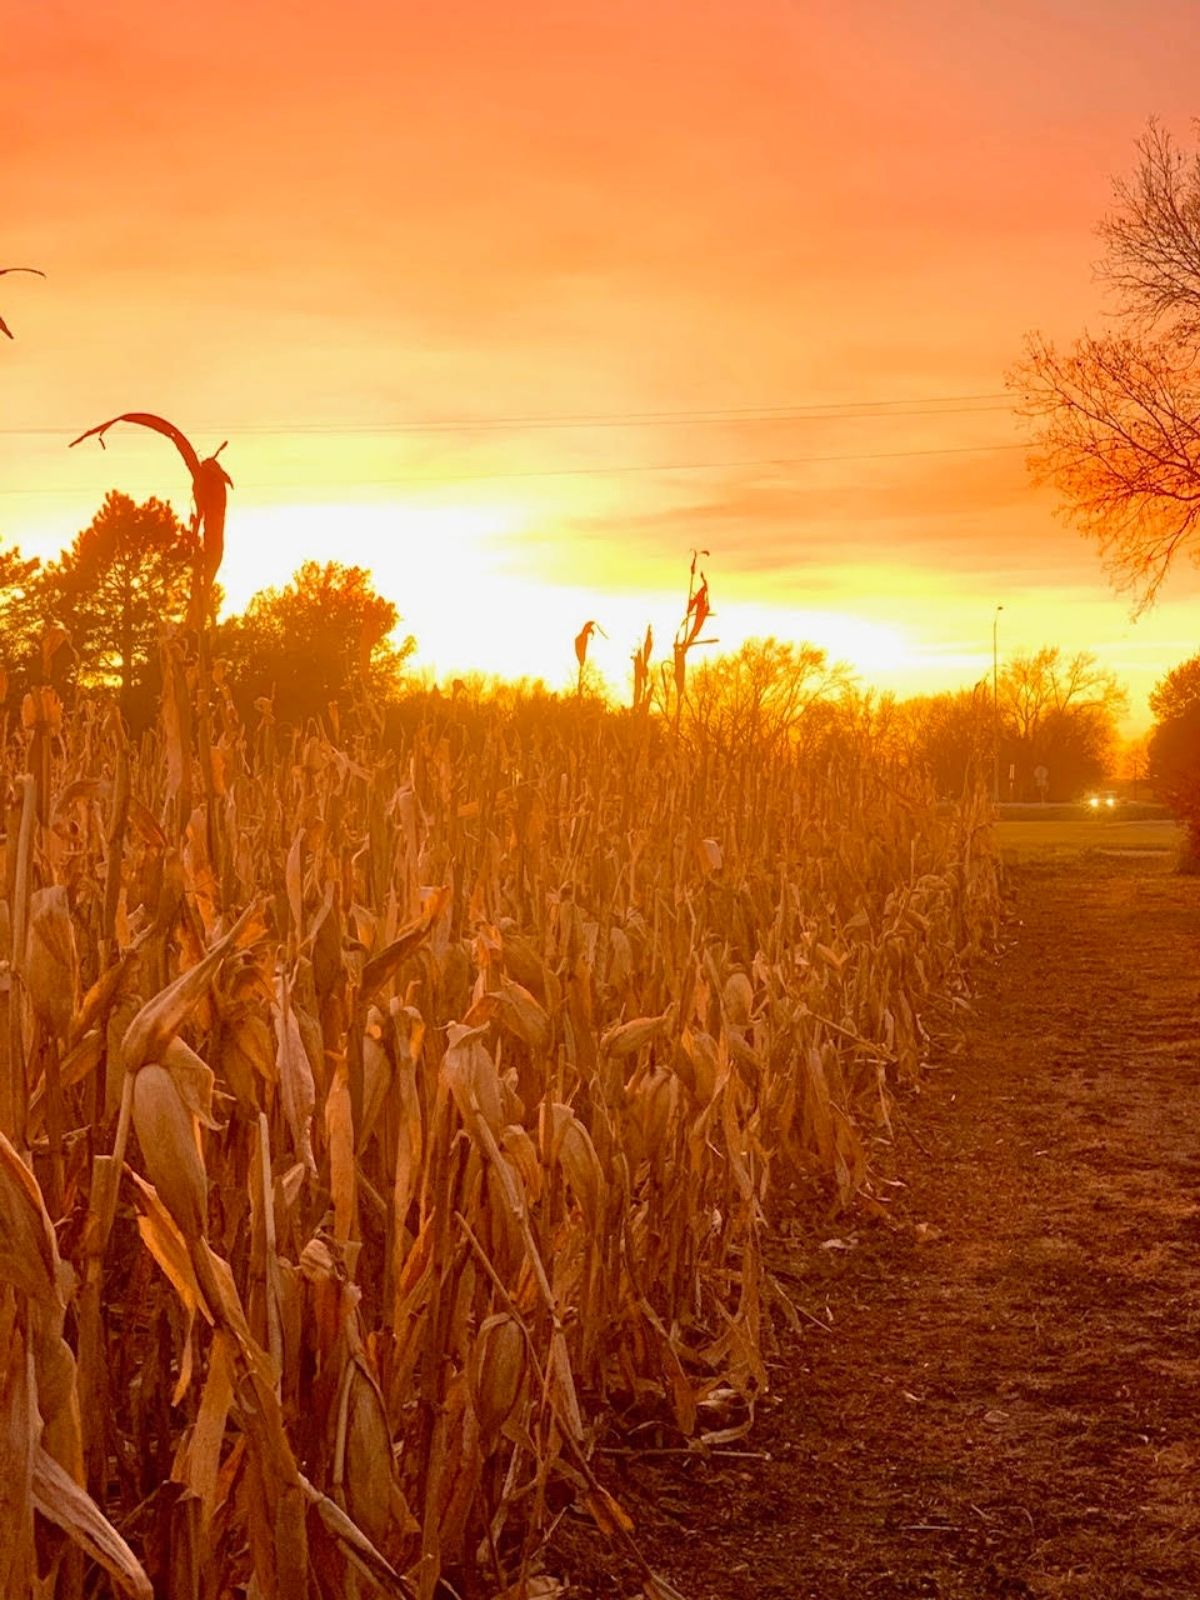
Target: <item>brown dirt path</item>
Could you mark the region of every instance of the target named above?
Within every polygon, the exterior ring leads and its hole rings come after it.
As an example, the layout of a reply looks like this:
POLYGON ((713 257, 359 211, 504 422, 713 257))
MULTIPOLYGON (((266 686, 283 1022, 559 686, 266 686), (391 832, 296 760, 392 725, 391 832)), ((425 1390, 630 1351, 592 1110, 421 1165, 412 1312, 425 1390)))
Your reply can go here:
MULTIPOLYGON (((1200 1596, 1200 881, 1171 876, 1164 860, 1090 857, 1051 870, 1019 872, 1010 948, 986 974, 962 1051, 932 1074, 923 1096, 904 1107, 898 1169, 905 1177, 893 1227, 842 1219, 778 1256, 801 1304, 833 1325, 788 1336, 773 1369, 776 1399, 743 1447, 768 1458, 601 1457, 606 1479, 634 1515, 645 1555, 690 1600, 983 1600, 994 1596, 1112 1600, 1200 1596), (852 1248, 820 1250, 820 1239, 837 1234, 852 1248)), ((572 1597, 632 1596, 639 1582, 579 1528, 567 1529, 553 1565, 570 1576, 572 1597)))

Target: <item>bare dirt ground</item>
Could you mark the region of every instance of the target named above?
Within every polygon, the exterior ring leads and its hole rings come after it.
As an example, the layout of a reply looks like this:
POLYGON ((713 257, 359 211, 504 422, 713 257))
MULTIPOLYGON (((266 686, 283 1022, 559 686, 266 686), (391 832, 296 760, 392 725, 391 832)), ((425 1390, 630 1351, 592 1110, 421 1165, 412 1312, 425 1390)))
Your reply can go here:
MULTIPOLYGON (((1200 880, 1172 876, 1167 857, 1086 857, 1017 869, 1008 948, 981 980, 962 1050, 938 1064, 920 1098, 902 1103, 893 1224, 842 1217, 770 1248, 799 1304, 820 1321, 784 1338, 771 1366, 775 1394, 739 1457, 612 1455, 598 1457, 605 1481, 637 1520, 636 1536, 648 1560, 690 1600, 886 1600, 903 1597, 1117 1600, 1200 1596, 1200 880), (850 1248, 819 1248, 834 1235, 850 1248)), ((640 1592, 638 1574, 581 1525, 566 1522, 548 1564, 569 1579, 571 1597, 624 1597, 640 1592)))

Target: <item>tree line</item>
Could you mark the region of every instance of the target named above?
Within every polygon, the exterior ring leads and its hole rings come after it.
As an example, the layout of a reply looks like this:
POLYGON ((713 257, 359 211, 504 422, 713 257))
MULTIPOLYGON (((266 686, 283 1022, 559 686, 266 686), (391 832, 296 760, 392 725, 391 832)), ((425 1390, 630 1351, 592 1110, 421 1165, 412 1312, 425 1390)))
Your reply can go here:
MULTIPOLYGON (((15 710, 32 683, 49 682, 65 700, 82 691, 112 695, 132 732, 141 733, 154 720, 161 686, 159 640, 164 628, 184 622, 195 560, 195 535, 166 502, 152 498, 141 504, 114 489, 90 523, 53 562, 25 557, 18 548, 0 548, 0 664, 7 678, 5 700, 15 710)), ((213 656, 223 661, 227 682, 243 713, 266 710, 282 721, 301 723, 311 717, 341 716, 365 697, 381 705, 398 691, 402 666, 415 647, 411 636, 398 643, 392 638, 400 619, 395 605, 374 591, 369 572, 362 567, 304 562, 284 588, 259 591, 244 610, 217 625, 213 656)))
MULTIPOLYGON (((94 519, 56 559, 46 563, 0 547, 0 696, 13 714, 32 685, 48 682, 67 703, 80 692, 109 694, 135 736, 153 724, 161 687, 159 637, 186 616, 196 536, 165 502, 110 491, 94 519)), ((1110 778, 1117 768, 1126 691, 1092 654, 1047 646, 1010 657, 994 684, 986 677, 969 689, 876 703, 876 715, 888 724, 891 749, 926 769, 939 794, 950 796, 997 773, 1001 800, 1066 802, 1110 778)), ((213 656, 246 722, 265 717, 296 726, 315 718, 334 725, 359 711, 376 725, 401 702, 405 664, 416 647, 411 636, 396 642, 396 604, 376 592, 366 568, 309 561, 281 588, 266 588, 216 627, 213 656)), ((758 639, 703 663, 689 678, 681 728, 685 735, 733 748, 766 737, 788 740, 815 726, 813 709, 862 698, 849 673, 812 645, 758 639)), ((1195 853, 1200 854, 1200 655, 1168 672, 1150 699, 1156 722, 1138 772, 1187 824, 1195 853)))
POLYGON ((930 770, 941 794, 958 793, 975 773, 986 777, 989 787, 998 773, 1000 800, 1066 802, 1109 778, 1116 768, 1120 743, 1119 720, 1128 707, 1128 694, 1112 672, 1101 667, 1089 651, 1068 655, 1054 645, 1013 655, 999 674, 994 689, 990 675, 971 689, 916 698, 906 706, 905 721, 912 751, 930 770))

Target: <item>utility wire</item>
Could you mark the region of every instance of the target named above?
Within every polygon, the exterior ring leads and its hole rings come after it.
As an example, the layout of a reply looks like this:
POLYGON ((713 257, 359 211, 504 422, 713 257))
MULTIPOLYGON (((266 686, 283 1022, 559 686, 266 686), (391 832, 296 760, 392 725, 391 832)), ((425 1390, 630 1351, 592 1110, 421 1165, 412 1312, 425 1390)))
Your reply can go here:
MULTIPOLYGON (((415 488, 427 484, 452 484, 482 481, 628 475, 680 471, 712 471, 751 468, 778 468, 814 464, 861 462, 1010 451, 1028 449, 1025 443, 999 443, 976 445, 862 453, 623 464, 586 467, 486 472, 465 474, 393 476, 354 480, 350 483, 317 484, 277 480, 244 481, 241 486, 247 490, 276 489, 352 489, 358 487, 401 486, 415 488)), ((2 495, 61 496, 62 489, 21 489, 12 487, 0 489, 2 495)))
MULTIPOLYGON (((479 418, 431 418, 396 421, 351 421, 317 420, 273 423, 221 424, 217 427, 193 427, 193 433, 221 431, 235 435, 284 435, 293 434, 370 435, 590 428, 621 428, 648 425, 662 426, 745 425, 806 420, 850 420, 892 417, 977 414, 1010 409, 1011 401, 1004 391, 986 393, 788 405, 775 407, 693 408, 659 411, 500 416, 479 418)), ((64 435, 73 431, 74 425, 59 427, 42 426, 0 427, 0 435, 28 437, 64 435)))

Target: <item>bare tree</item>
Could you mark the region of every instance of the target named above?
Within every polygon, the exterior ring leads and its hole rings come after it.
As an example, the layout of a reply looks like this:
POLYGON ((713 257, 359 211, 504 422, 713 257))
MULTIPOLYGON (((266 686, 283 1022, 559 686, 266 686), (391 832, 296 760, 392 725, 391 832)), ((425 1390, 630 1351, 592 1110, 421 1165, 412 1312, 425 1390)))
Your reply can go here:
POLYGON ((1108 249, 1098 271, 1118 294, 1123 314, 1146 327, 1169 321, 1177 339, 1194 347, 1200 337, 1200 148, 1190 155, 1178 149, 1168 133, 1152 119, 1144 137, 1137 142, 1138 162, 1131 177, 1114 182, 1115 209, 1101 222, 1099 232, 1108 249))
POLYGON ((1079 652, 1066 658, 1058 646, 1045 646, 1035 652, 1016 653, 1001 676, 999 686, 1001 704, 1007 723, 1022 742, 1035 740, 1050 717, 1072 711, 1095 712, 1112 725, 1127 708, 1128 696, 1113 672, 1100 666, 1092 652, 1079 652))
POLYGON ((1004 760, 1016 768, 1017 794, 1028 794, 1032 777, 1039 765, 1049 769, 1050 798, 1067 799, 1110 773, 1116 752, 1118 720, 1127 708, 1127 695, 1113 673, 1099 666, 1094 655, 1083 651, 1067 657, 1058 647, 1049 646, 1015 655, 1000 675, 999 690, 1004 760))
POLYGON ((852 676, 843 664, 830 664, 825 652, 814 645, 759 638, 745 641, 737 650, 703 663, 690 677, 686 727, 693 736, 710 739, 732 755, 747 752, 751 747, 785 743, 795 737, 806 715, 817 702, 834 698, 850 686, 852 676))
POLYGON ((1098 542, 1115 583, 1132 594, 1139 612, 1152 603, 1178 552, 1185 550, 1200 561, 1200 144, 1193 155, 1179 149, 1167 131, 1153 122, 1137 144, 1138 160, 1132 175, 1114 183, 1114 208, 1098 228, 1107 249, 1095 271, 1114 294, 1115 328, 1099 335, 1086 333, 1067 351, 1038 334, 1029 338, 1025 357, 1008 379, 1020 396, 1019 410, 1038 426, 1029 463, 1036 480, 1058 490, 1064 515, 1098 542))

